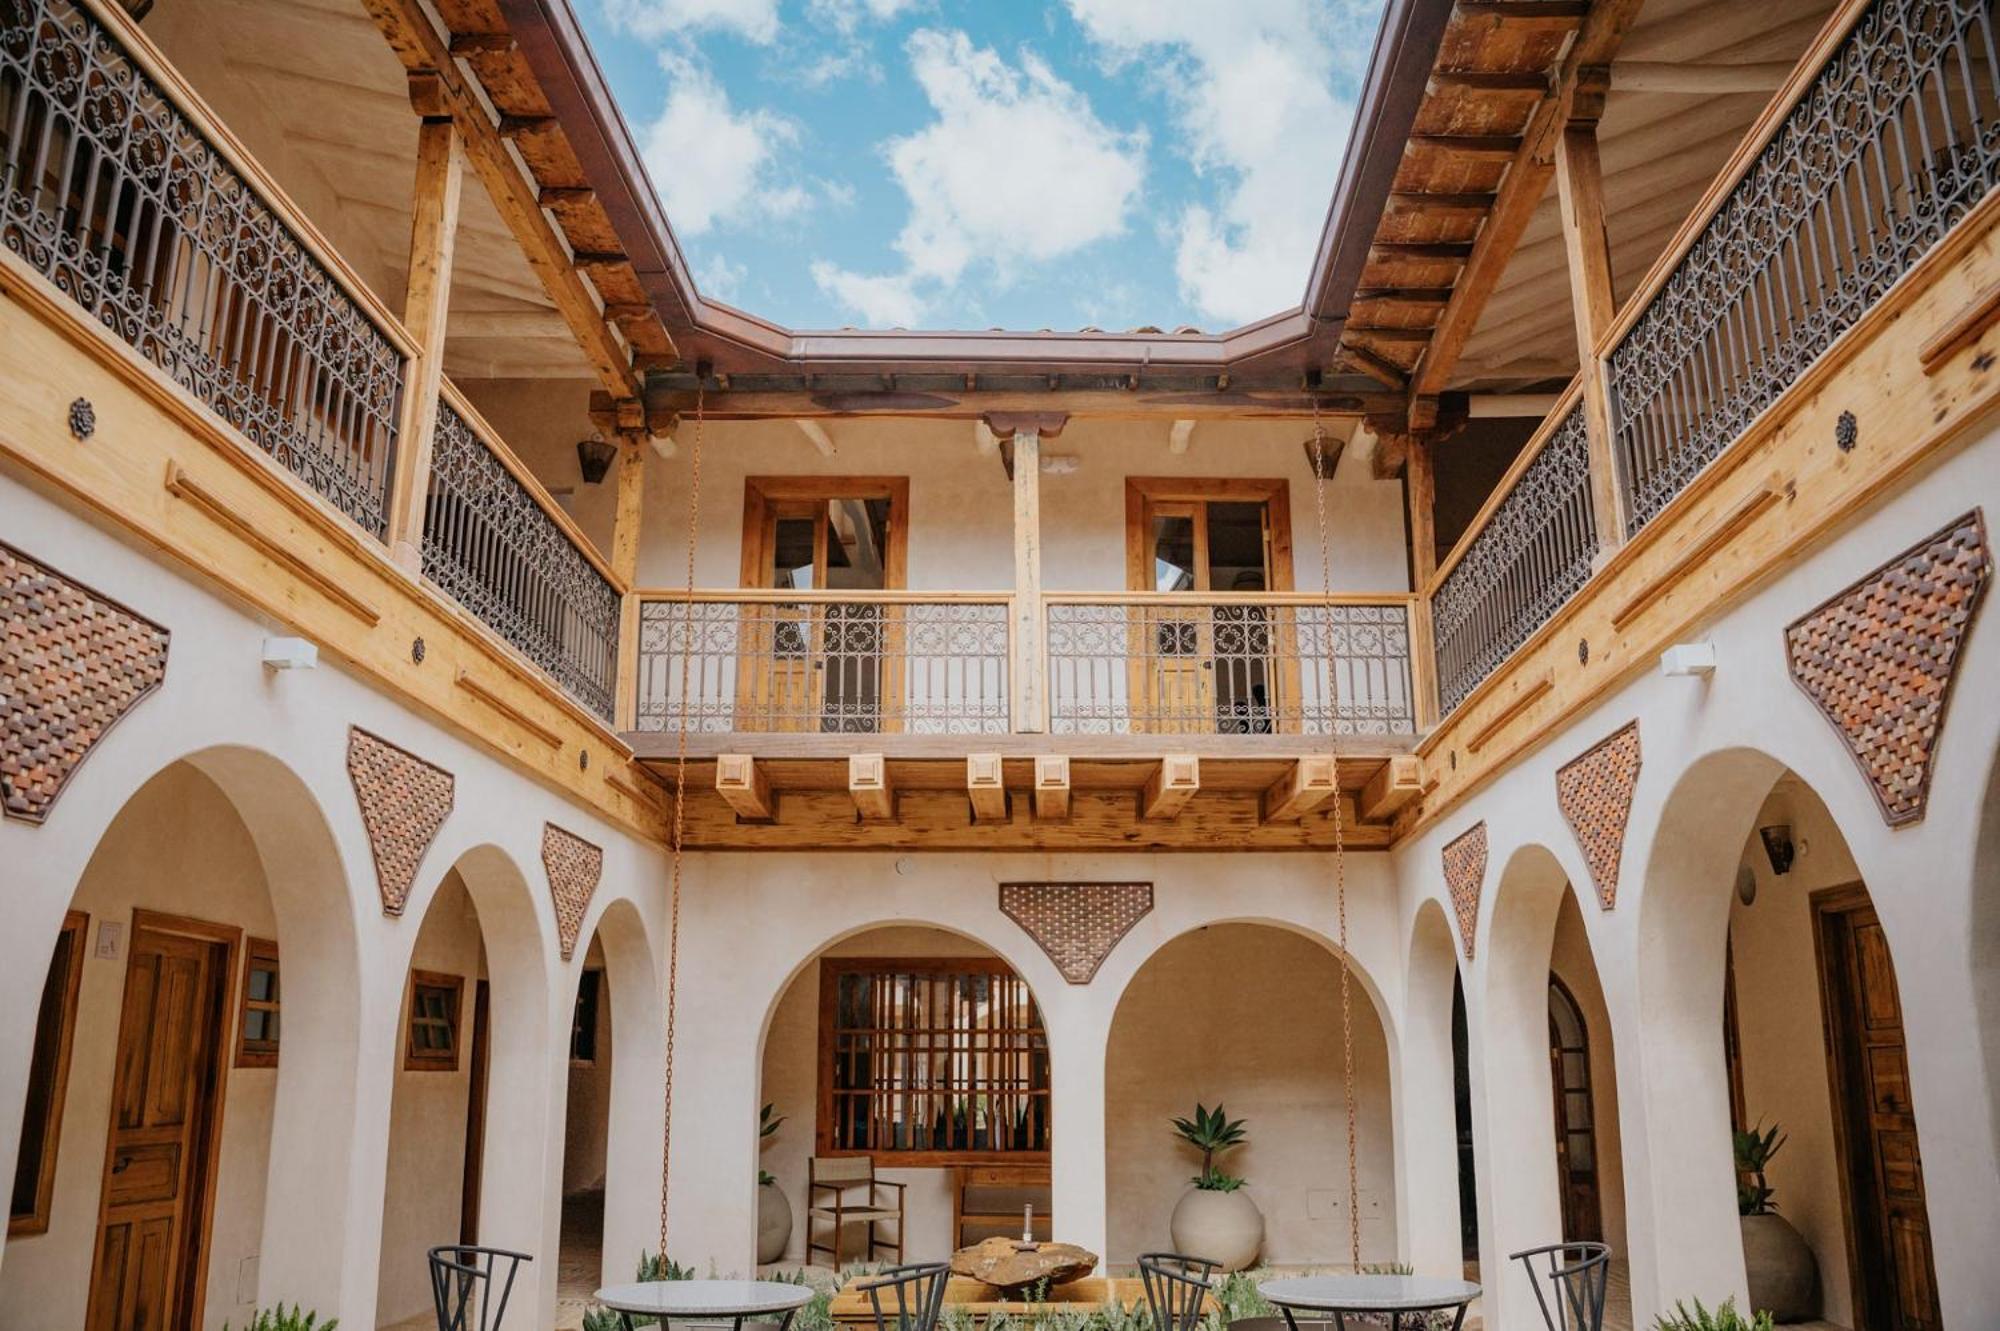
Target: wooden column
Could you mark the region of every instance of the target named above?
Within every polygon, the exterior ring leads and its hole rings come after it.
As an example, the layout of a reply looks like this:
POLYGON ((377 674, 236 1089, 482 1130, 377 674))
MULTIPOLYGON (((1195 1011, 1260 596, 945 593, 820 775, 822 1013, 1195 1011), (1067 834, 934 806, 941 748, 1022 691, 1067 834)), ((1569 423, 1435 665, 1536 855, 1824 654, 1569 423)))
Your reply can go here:
POLYGON ((1419 435, 1411 439, 1406 451, 1405 485, 1410 551, 1411 588, 1414 595, 1410 627, 1412 705, 1419 732, 1435 725, 1437 717, 1436 673, 1429 590, 1437 569, 1434 515, 1435 497, 1433 442, 1419 435))
POLYGON ((639 600, 635 590, 641 538, 647 441, 643 432, 621 433, 617 480, 617 503, 609 563, 622 591, 618 662, 614 701, 616 730, 630 731, 636 728, 639 600))
POLYGON ((1612 282, 1596 124, 1609 81, 1608 70, 1598 69, 1578 81, 1571 114, 1556 142, 1556 171, 1579 357, 1582 368, 1593 507, 1602 555, 1623 545, 1626 530, 1611 434, 1608 380, 1596 353, 1597 343, 1613 323, 1617 308, 1612 282))
POLYGON ((1018 733, 1035 733, 1046 730, 1044 680, 1039 492, 1041 427, 1035 422, 1018 423, 994 416, 987 421, 995 436, 1002 440, 1011 470, 1015 564, 1011 618, 1012 654, 1010 663, 1013 729, 1018 733))
POLYGON ((388 543, 392 557, 411 571, 420 571, 423 524, 440 387, 456 233, 462 189, 463 148, 450 114, 428 115, 424 80, 411 76, 412 96, 425 116, 420 129, 412 208, 412 227, 404 323, 418 351, 405 382, 388 519, 388 543))

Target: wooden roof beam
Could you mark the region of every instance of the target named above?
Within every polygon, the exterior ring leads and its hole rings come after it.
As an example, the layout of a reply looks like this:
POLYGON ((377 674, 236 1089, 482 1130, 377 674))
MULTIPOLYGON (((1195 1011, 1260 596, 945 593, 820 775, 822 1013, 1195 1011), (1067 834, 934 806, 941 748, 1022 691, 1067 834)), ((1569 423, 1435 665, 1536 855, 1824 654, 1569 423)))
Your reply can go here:
POLYGON ((848 791, 858 817, 863 820, 890 821, 895 818, 895 793, 887 772, 884 756, 880 753, 853 754, 849 760, 848 791))
POLYGON ((976 823, 1002 823, 1009 820, 1009 804, 1004 782, 1002 758, 998 753, 969 753, 966 760, 966 785, 972 820, 976 823))
POLYGON ((1421 399, 1439 394, 1450 381, 1466 345, 1554 175, 1554 139, 1569 116, 1580 83, 1588 89, 1611 60, 1638 13, 1641 0, 1596 0, 1543 98, 1530 119, 1514 161, 1510 164, 1430 343, 1409 380, 1412 425, 1421 399))
POLYGON ((494 120, 457 65, 448 38, 439 34, 418 0, 362 0, 365 7, 408 72, 429 78, 463 136, 467 157, 549 297, 567 323, 603 387, 617 399, 640 397, 644 390, 624 344, 601 309, 593 291, 576 269, 569 247, 543 211, 545 194, 519 164, 494 120))
POLYGON ((1168 754, 1145 784, 1140 796, 1140 817, 1147 820, 1170 820, 1178 816, 1200 788, 1199 758, 1192 754, 1168 754))
POLYGON ((1033 790, 1033 807, 1035 819, 1039 821, 1065 821, 1071 814, 1071 782, 1069 757, 1065 755, 1037 755, 1035 759, 1035 782, 1033 790))
POLYGON ((716 759, 715 784, 716 791, 742 821, 771 822, 775 817, 776 802, 766 768, 758 764, 752 756, 743 754, 723 754, 716 759))

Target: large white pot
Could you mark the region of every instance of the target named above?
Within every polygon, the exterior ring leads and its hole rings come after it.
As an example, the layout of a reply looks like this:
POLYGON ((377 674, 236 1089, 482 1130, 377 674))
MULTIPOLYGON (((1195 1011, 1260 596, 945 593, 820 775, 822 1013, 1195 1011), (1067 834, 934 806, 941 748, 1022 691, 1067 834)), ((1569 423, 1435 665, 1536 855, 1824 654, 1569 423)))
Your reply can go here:
POLYGON ((793 1228, 793 1217, 789 1199, 776 1182, 760 1183, 758 1195, 758 1227, 757 1260, 760 1265, 768 1265, 783 1260, 793 1228))
POLYGON ((1244 1189, 1228 1192, 1190 1188, 1181 1198, 1171 1214, 1170 1231, 1176 1252, 1213 1261, 1226 1271, 1239 1271, 1252 1265, 1261 1250, 1265 1219, 1244 1189))
POLYGON ((1778 1323, 1802 1321, 1819 1315, 1817 1263, 1812 1249, 1788 1221, 1776 1213, 1742 1216, 1741 1221, 1750 1310, 1769 1310, 1778 1323))

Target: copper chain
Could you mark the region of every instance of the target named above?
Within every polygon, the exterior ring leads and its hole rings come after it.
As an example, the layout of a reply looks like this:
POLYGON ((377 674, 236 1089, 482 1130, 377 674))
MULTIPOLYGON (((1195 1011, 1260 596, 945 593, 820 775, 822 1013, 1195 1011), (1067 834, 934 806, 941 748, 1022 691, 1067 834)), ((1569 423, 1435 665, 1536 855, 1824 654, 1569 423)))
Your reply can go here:
POLYGON ((681 679, 674 802, 671 835, 671 878, 664 1059, 662 1167, 660 1193, 659 1258, 664 1265, 668 1254, 670 1173, 677 1004, 677 978, 684 853, 684 821, 691 688, 686 687, 691 672, 694 632, 694 604, 705 398, 705 383, 698 377, 695 428, 692 448, 686 548, 686 596, 681 609, 682 632, 681 679))
MULTIPOLYGON (((1354 1062, 1344 849, 1344 821, 1339 792, 1338 754, 1332 755, 1334 856, 1337 904, 1337 938, 1342 1031, 1348 1186, 1350 1257, 1356 1271, 1360 1266, 1360 1220, 1358 1206, 1357 1118, 1354 1090, 1354 1062)), ((1335 738, 1338 702, 1336 668, 1331 658, 1335 604, 1331 580, 1328 523, 1326 509, 1325 441, 1317 393, 1313 399, 1312 463, 1325 620, 1326 648, 1329 660, 1327 709, 1329 741, 1335 738)))

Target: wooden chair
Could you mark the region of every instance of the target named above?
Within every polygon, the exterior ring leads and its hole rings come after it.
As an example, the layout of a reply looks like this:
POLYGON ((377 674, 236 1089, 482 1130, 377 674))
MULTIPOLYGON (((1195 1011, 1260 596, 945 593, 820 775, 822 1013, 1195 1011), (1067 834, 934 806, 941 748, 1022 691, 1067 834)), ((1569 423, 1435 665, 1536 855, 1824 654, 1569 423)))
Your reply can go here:
POLYGON ((878 1250, 893 1250, 897 1264, 904 1261, 906 1184, 877 1179, 873 1159, 865 1156, 814 1157, 809 1160, 807 1245, 809 1265, 815 1252, 829 1252, 836 1272, 841 1264, 843 1227, 849 1223, 866 1223, 868 1237, 865 1261, 876 1261, 878 1250), (819 1244, 815 1238, 815 1227, 822 1222, 832 1226, 831 1244, 819 1244), (893 1244, 880 1236, 877 1226, 892 1220, 896 1226, 893 1244), (884 1202, 885 1189, 894 1189, 894 1203, 884 1202), (861 1197, 852 1196, 859 1189, 861 1197))

